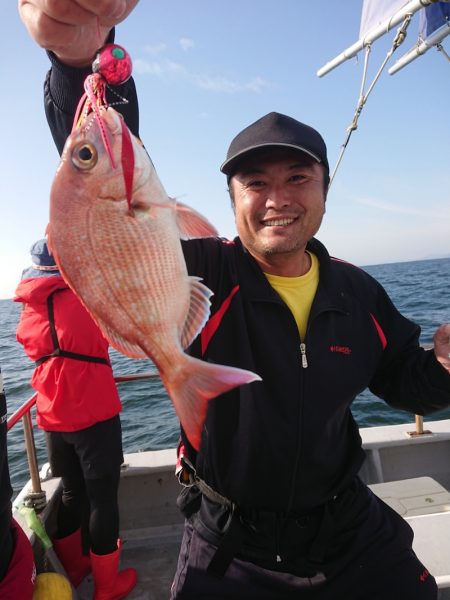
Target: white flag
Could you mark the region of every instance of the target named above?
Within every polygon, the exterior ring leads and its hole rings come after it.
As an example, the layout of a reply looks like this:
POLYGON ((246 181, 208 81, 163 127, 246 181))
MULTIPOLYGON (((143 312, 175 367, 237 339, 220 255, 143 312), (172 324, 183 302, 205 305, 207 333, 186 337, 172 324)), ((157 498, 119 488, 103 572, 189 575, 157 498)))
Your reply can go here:
POLYGON ((379 25, 385 20, 396 13, 401 7, 408 3, 407 0, 364 0, 363 4, 360 27, 360 34, 359 39, 362 39, 370 30, 379 25))

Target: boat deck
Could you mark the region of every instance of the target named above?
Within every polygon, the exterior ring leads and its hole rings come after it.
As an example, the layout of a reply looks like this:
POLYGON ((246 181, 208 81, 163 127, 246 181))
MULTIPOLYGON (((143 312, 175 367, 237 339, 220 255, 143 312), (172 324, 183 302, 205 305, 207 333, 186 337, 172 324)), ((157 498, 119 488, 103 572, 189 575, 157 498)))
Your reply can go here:
MULTIPOLYGON (((450 420, 430 423, 431 433, 418 438, 408 436, 410 425, 380 427, 361 430, 367 460, 360 473, 363 480, 388 504, 409 522, 415 533, 414 548, 419 557, 435 577, 439 588, 438 600, 450 600, 450 474, 448 458, 450 454, 450 420)), ((119 491, 120 521, 122 548, 121 568, 132 567, 137 568, 139 580, 136 587, 128 597, 132 600, 168 600, 177 562, 183 527, 183 518, 175 502, 181 488, 174 474, 176 455, 176 449, 126 454, 119 491)), ((41 515, 50 536, 55 529, 55 513, 60 494, 60 481, 44 475, 40 477, 49 503, 41 515)), ((30 531, 20 514, 16 512, 16 517, 32 539, 38 571, 45 570, 42 548, 30 531)), ((93 587, 92 576, 88 576, 77 591, 77 600, 91 600, 93 587)))

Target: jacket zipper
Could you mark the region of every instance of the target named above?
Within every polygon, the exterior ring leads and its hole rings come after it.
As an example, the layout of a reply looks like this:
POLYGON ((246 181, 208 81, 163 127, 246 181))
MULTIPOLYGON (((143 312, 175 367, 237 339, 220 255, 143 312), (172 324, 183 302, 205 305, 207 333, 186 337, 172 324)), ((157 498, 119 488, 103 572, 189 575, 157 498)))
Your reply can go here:
POLYGON ((308 364, 306 354, 306 347, 305 343, 301 343, 300 346, 301 358, 302 368, 307 368, 308 366, 308 364))
MULTIPOLYGON (((300 387, 299 392, 300 405, 299 403, 299 413, 298 417, 299 421, 298 425, 299 429, 299 438, 297 443, 297 447, 295 452, 293 476, 290 492, 286 509, 287 515, 291 511, 295 493, 295 484, 297 477, 297 470, 300 458, 301 446, 300 440, 302 428, 302 417, 304 397, 304 377, 300 375, 299 380, 300 387)), ((306 369, 308 365, 306 354, 306 344, 300 341, 299 347, 301 355, 301 365, 302 369, 306 369)), ((282 559, 279 551, 276 558, 277 562, 281 562, 282 559)))

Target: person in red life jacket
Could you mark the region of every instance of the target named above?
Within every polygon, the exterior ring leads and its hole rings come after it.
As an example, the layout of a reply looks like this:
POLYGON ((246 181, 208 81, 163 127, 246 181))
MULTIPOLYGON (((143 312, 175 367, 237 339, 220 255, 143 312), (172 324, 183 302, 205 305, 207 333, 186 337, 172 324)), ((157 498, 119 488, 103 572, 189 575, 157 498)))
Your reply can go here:
POLYGON ((17 339, 24 347, 26 353, 36 364, 31 383, 37 393, 37 424, 45 433, 52 474, 62 478, 62 500, 57 511, 57 529, 54 541, 55 550, 75 588, 92 569, 95 583, 95 600, 110 600, 123 598, 136 586, 137 574, 133 568, 118 572, 120 556, 118 493, 121 465, 123 461, 121 427, 119 414, 122 409, 108 354, 108 343, 89 314, 61 276, 48 248, 47 239, 39 239, 31 248, 33 265, 24 271, 13 300, 24 304, 16 334, 17 339), (90 550, 88 555, 84 554, 81 531, 85 507, 89 507, 88 523, 90 550))
POLYGON ((3 386, 2 374, 0 368, 0 599, 5 600, 31 600, 35 581, 36 573, 32 548, 27 537, 17 522, 13 519, 11 502, 12 492, 8 465, 7 442, 7 416, 6 397, 3 386))

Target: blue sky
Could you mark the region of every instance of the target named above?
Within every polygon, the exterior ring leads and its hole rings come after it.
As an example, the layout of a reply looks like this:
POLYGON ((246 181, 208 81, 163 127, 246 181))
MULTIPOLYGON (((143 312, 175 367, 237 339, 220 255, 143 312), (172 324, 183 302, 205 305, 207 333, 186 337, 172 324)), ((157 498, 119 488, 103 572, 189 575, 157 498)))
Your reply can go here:
MULTIPOLYGON (((231 140, 241 129, 272 110, 288 114, 317 128, 327 141, 330 165, 334 168, 356 105, 362 76, 363 56, 349 61, 321 79, 316 76, 317 70, 358 39, 361 0, 311 2, 304 0, 245 0, 220 3, 209 0, 180 1, 142 0, 128 20, 117 28, 116 41, 126 47, 132 56, 141 109, 141 135, 168 194, 179 198, 204 214, 225 237, 236 235, 224 176, 218 171, 231 140)), ((359 265, 422 259, 450 254, 450 128, 447 109, 450 98, 450 63, 434 49, 392 77, 386 69, 366 104, 329 194, 324 222, 318 236, 334 255, 359 265)), ((18 16, 15 2, 7 2, 3 8, 1 46, 3 83, 1 101, 3 142, 1 146, 0 233, 1 278, 0 298, 11 298, 23 268, 29 265, 29 248, 33 241, 43 236, 48 219, 49 191, 60 158, 49 135, 43 109, 42 83, 49 65, 45 53, 30 40, 18 16)), ((374 45, 368 75, 372 79, 393 37, 392 32, 374 45)), ((419 22, 416 16, 406 40, 393 59, 413 47, 419 22)), ((448 37, 443 46, 450 53, 448 37)))

